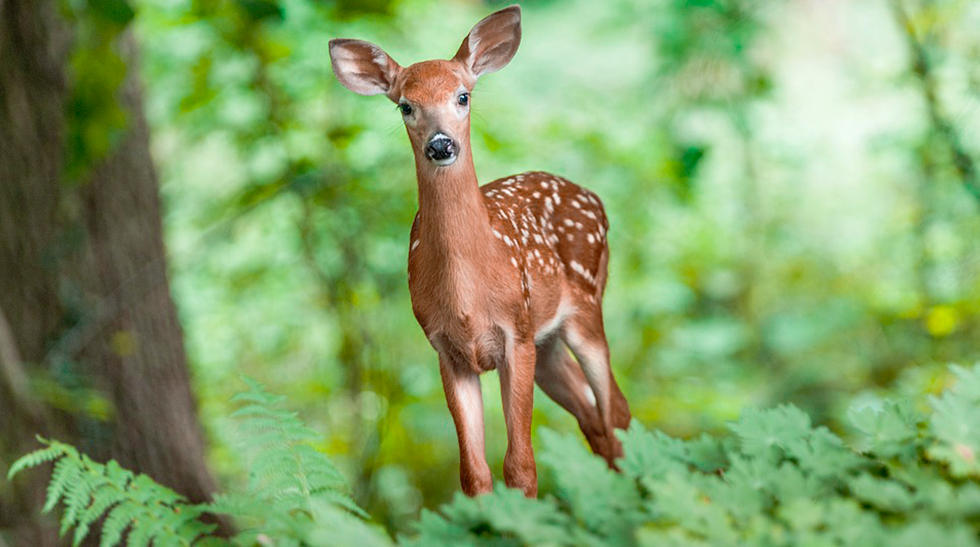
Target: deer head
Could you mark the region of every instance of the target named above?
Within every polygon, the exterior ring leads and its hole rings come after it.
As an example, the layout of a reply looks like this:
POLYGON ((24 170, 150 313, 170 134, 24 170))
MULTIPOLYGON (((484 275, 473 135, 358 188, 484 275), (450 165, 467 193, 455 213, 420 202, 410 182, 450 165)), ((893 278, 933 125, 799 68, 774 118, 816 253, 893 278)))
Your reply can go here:
POLYGON ((412 144, 418 167, 428 164, 432 168, 446 168, 453 165, 461 154, 470 156, 470 96, 478 77, 502 69, 515 55, 521 39, 521 11, 519 6, 511 6, 487 16, 473 27, 452 59, 423 61, 403 68, 378 46, 361 40, 345 39, 331 40, 329 46, 333 69, 340 82, 350 90, 363 95, 384 94, 398 106, 412 144))

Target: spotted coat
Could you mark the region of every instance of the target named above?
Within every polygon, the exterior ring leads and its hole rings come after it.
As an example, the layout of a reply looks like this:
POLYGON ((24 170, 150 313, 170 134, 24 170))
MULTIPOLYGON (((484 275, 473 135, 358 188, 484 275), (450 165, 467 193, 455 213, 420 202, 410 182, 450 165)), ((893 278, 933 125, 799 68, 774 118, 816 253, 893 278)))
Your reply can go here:
MULTIPOLYGON (((601 298, 604 287, 604 272, 599 272, 609 226, 602 203, 593 192, 559 176, 544 172, 534 171, 495 180, 481 187, 494 236, 509 249, 510 265, 520 271, 525 306, 529 306, 534 283, 546 282, 558 275, 566 276, 594 303, 601 298)), ((417 248, 419 241, 413 237, 410 252, 417 248)))

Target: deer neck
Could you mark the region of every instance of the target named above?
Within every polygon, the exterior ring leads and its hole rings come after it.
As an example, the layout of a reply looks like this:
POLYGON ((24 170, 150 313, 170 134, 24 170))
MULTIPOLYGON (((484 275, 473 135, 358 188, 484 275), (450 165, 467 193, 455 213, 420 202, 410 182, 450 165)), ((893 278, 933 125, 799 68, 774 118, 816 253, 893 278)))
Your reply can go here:
POLYGON ((426 159, 417 155, 416 159, 419 205, 419 236, 421 245, 430 250, 439 258, 437 267, 450 268, 462 262, 474 265, 485 264, 492 259, 494 251, 492 231, 485 202, 477 180, 472 158, 467 145, 465 151, 452 166, 435 167, 426 159))

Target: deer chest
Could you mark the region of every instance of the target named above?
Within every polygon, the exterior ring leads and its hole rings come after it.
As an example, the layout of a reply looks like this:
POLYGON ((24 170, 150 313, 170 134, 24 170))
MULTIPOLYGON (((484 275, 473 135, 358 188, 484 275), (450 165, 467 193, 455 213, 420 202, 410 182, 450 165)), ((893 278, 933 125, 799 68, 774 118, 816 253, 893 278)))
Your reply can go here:
POLYGON ((423 279, 416 279, 410 281, 413 310, 417 320, 435 349, 444 357, 456 365, 474 369, 478 372, 493 370, 506 361, 507 332, 494 321, 488 301, 485 297, 484 284, 467 282, 461 287, 443 282, 437 287, 429 287, 423 279))
POLYGON ((480 373, 497 369, 506 363, 508 342, 506 333, 500 326, 495 325, 474 335, 462 332, 458 329, 451 329, 439 332, 430 338, 431 343, 443 359, 447 360, 456 367, 468 368, 480 373))

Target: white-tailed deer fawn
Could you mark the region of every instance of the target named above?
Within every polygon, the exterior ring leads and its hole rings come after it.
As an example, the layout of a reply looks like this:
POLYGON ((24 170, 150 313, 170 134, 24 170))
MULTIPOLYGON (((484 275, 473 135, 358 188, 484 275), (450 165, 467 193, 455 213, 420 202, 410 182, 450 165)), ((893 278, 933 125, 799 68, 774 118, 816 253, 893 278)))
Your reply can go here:
POLYGON ((628 427, 629 408, 611 372, 601 305, 608 270, 607 221, 601 201, 591 192, 557 176, 541 172, 525 173, 478 186, 470 145, 470 94, 478 77, 504 67, 515 54, 521 39, 521 9, 515 5, 487 16, 472 29, 452 59, 425 61, 403 68, 377 46, 360 40, 336 39, 329 46, 333 69, 342 85, 361 95, 384 94, 399 106, 414 152, 420 206, 411 230, 408 274, 414 314, 438 355, 442 381, 459 440, 461 485, 469 496, 492 490, 492 476, 485 458, 483 408, 479 374, 495 369, 499 372, 508 442, 504 463, 505 483, 535 497, 537 478, 530 436, 534 383, 576 417, 593 450, 611 464, 623 451, 612 429, 628 427))

